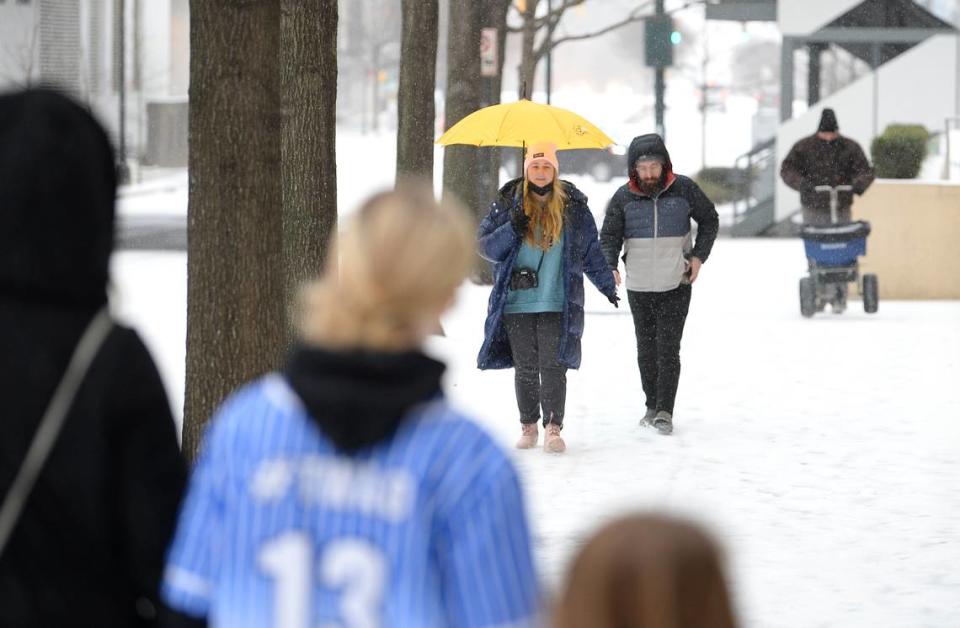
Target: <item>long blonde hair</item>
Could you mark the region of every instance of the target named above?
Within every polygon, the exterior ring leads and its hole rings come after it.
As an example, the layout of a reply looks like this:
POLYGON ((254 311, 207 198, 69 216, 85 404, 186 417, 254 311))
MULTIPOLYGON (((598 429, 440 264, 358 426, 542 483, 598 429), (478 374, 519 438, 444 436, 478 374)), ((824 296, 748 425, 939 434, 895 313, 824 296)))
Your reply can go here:
POLYGON ((532 218, 525 239, 532 246, 538 247, 545 251, 558 241, 563 227, 563 217, 568 198, 563 185, 559 178, 555 175, 552 185, 552 192, 541 210, 541 202, 528 188, 528 180, 524 177, 523 192, 524 213, 532 218), (540 226, 539 241, 537 239, 537 226, 540 226))
POLYGON ((400 185, 397 190, 379 193, 367 200, 339 234, 328 256, 329 260, 339 260, 339 264, 329 263, 320 279, 304 289, 300 325, 303 341, 334 349, 368 349, 386 351, 401 351, 415 348, 433 325, 472 266, 475 244, 473 221, 461 204, 450 199, 438 204, 429 185, 408 182, 400 185))

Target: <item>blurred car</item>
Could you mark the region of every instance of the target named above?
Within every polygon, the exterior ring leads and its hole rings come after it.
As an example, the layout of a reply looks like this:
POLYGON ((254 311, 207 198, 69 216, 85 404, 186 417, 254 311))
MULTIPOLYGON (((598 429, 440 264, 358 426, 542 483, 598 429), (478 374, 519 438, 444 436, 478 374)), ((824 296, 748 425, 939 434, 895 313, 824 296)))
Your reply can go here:
POLYGON ((605 149, 596 150, 584 149, 575 149, 558 152, 561 173, 589 175, 599 182, 606 182, 615 177, 626 176, 626 159, 627 147, 616 144, 605 149))
MULTIPOLYGON (((592 176, 597 182, 606 182, 617 176, 626 177, 626 159, 627 147, 616 144, 605 149, 574 149, 558 151, 559 168, 561 177, 571 174, 592 176)), ((518 161, 521 150, 516 149, 502 149, 501 156, 501 167, 506 169, 509 174, 513 176, 517 175, 519 171, 518 161)))

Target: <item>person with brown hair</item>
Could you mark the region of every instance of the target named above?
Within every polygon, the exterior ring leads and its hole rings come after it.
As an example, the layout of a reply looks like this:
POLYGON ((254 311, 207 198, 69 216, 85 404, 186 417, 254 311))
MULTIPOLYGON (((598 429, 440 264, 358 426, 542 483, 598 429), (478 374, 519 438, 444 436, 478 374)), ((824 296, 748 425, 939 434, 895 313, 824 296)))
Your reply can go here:
POLYGON ((567 368, 580 368, 581 338, 584 328, 584 274, 613 305, 619 307, 614 277, 601 254, 596 224, 585 197, 573 184, 559 179, 555 144, 537 141, 527 150, 523 177, 506 183, 479 228, 479 253, 493 264, 494 284, 490 294, 484 341, 478 356, 479 369, 514 368, 516 396, 522 432, 516 446, 524 450, 536 446, 539 436, 538 422, 542 419, 545 430, 544 452, 562 453, 566 446, 559 433, 564 425, 567 368))
POLYGON ((720 552, 714 541, 698 526, 675 518, 659 515, 632 515, 609 523, 593 535, 574 560, 554 610, 553 628, 735 628, 736 623, 723 570, 720 552))
POLYGON ((178 625, 256 626, 528 626, 536 620, 541 605, 522 493, 514 466, 492 438, 444 399, 440 384, 446 366, 422 353, 421 345, 463 281, 474 260, 473 223, 459 204, 437 203, 429 186, 413 187, 408 183, 368 199, 339 234, 321 280, 306 288, 299 339, 284 369, 251 383, 229 397, 212 420, 193 473, 169 559, 163 589, 164 600, 185 620, 178 625))

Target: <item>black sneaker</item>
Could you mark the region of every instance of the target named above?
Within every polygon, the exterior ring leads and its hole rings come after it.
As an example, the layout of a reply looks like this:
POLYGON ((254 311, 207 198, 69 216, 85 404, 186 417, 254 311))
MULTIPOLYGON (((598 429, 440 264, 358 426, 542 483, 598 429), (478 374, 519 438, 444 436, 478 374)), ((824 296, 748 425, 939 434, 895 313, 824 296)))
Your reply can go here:
POLYGON ((653 426, 660 434, 667 435, 671 434, 673 430, 672 417, 672 413, 665 411, 658 411, 653 421, 653 426))
POLYGON ((645 413, 639 422, 639 427, 653 427, 653 421, 657 414, 657 411, 653 408, 647 408, 645 413))

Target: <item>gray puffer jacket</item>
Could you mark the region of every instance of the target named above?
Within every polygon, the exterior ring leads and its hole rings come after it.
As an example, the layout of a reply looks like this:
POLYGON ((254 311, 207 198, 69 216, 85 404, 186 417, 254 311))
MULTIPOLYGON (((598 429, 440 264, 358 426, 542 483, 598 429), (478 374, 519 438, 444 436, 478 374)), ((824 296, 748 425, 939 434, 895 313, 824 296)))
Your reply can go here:
POLYGON ((622 251, 626 269, 625 285, 628 290, 643 292, 666 292, 680 285, 690 257, 695 256, 705 263, 710 253, 719 228, 719 220, 714 205, 691 178, 673 173, 670 158, 662 139, 656 133, 635 137, 628 151, 628 166, 629 182, 618 189, 609 202, 600 234, 601 248, 607 262, 613 270, 618 267, 618 258, 622 251), (656 155, 664 160, 665 171, 664 188, 652 197, 641 191, 634 165, 641 155, 656 155), (691 229, 691 219, 697 223, 697 235, 694 243, 691 229))

